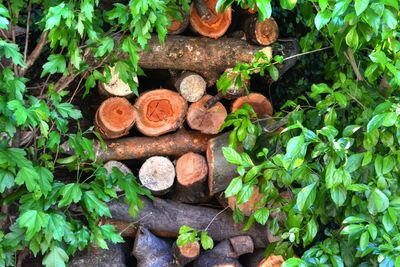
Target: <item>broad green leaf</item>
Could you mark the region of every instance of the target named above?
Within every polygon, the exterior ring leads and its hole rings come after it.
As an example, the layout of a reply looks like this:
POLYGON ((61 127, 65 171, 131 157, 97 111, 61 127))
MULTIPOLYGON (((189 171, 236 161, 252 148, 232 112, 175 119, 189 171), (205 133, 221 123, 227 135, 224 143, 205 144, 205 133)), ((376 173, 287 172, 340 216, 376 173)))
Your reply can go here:
POLYGON ((254 217, 257 222, 262 225, 265 225, 269 217, 270 213, 268 209, 269 208, 264 207, 259 209, 254 212, 254 217))
POLYGON ((383 19, 386 24, 387 24, 390 29, 396 29, 397 25, 397 20, 394 14, 388 9, 384 9, 383 15, 383 19))
POLYGON ((318 12, 317 16, 315 18, 314 22, 317 29, 319 30, 329 22, 332 16, 332 14, 329 9, 325 9, 325 10, 318 12))
POLYGON ((64 185, 60 192, 60 194, 62 197, 58 204, 58 207, 63 207, 69 205, 73 202, 73 203, 77 203, 81 200, 82 194, 82 192, 79 184, 75 183, 69 183, 71 184, 64 185))
POLYGON ((58 241, 62 241, 62 237, 64 236, 64 231, 66 227, 66 222, 63 216, 62 216, 58 214, 49 214, 48 218, 49 218, 48 222, 48 226, 49 232, 53 237, 54 239, 58 241))
POLYGON ((360 16, 361 13, 365 11, 368 6, 369 2, 369 0, 355 0, 355 9, 357 16, 360 16))
POLYGON ((380 64, 385 64, 387 62, 387 58, 385 53, 382 51, 376 51, 372 53, 369 55, 369 59, 370 58, 372 62, 380 64))
POLYGON ((29 192, 33 192, 36 188, 38 185, 38 175, 36 171, 32 168, 24 167, 22 167, 19 171, 16 176, 15 182, 17 185, 21 185, 25 183, 25 185, 29 192))
POLYGON ((66 267, 66 264, 69 258, 66 252, 61 248, 57 246, 54 246, 48 254, 43 258, 43 262, 44 266, 49 267, 66 267))
POLYGON ((346 35, 345 40, 347 45, 355 50, 358 48, 359 42, 359 37, 357 31, 357 27, 355 26, 353 26, 346 35))
POLYGON ((84 203, 89 212, 93 214, 97 214, 98 216, 102 216, 111 217, 111 214, 109 209, 107 205, 96 197, 93 191, 86 191, 83 195, 83 197, 84 203))
POLYGON ((40 228, 45 228, 48 224, 48 216, 45 212, 33 210, 29 210, 23 213, 22 213, 18 219, 18 226, 24 228, 26 228, 26 237, 25 239, 29 241, 31 239, 42 229, 40 228))
POLYGON ((227 161, 232 164, 237 165, 242 165, 242 159, 240 155, 236 150, 231 147, 223 147, 222 150, 224 156, 227 161))
POLYGON ((309 209, 314 202, 316 197, 316 191, 317 183, 315 182, 301 189, 297 196, 296 203, 297 206, 300 211, 305 211, 309 209))
POLYGON ((5 190, 8 189, 12 188, 14 185, 14 176, 11 172, 3 170, 0 170, 0 193, 4 193, 5 190))
POLYGON ((254 185, 250 184, 245 184, 242 188, 237 195, 237 204, 240 204, 245 203, 250 200, 254 192, 254 185))
POLYGON ((331 197, 335 204, 339 207, 343 205, 346 200, 347 196, 347 191, 343 185, 339 185, 331 189, 330 194, 331 192, 331 197))
POLYGON ((361 250, 365 250, 369 242, 369 234, 366 230, 362 235, 361 233, 360 242, 360 248, 361 250))
POLYGON ((232 180, 229 185, 225 191, 225 197, 230 197, 236 195, 241 190, 243 185, 242 179, 241 177, 237 177, 233 179, 232 180))
POLYGON ((206 231, 201 231, 200 239, 202 247, 205 250, 212 249, 214 247, 214 243, 212 239, 207 233, 206 231))
POLYGON ((389 204, 389 200, 385 194, 383 192, 376 188, 370 195, 368 198, 368 210, 370 214, 375 215, 378 213, 385 211, 388 208, 389 204))

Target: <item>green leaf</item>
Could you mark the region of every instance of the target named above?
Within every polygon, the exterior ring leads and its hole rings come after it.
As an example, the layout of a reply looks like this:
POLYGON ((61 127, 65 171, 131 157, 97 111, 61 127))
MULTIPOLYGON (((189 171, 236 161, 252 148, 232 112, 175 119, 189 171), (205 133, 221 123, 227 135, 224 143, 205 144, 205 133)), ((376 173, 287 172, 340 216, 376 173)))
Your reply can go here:
POLYGON ((82 196, 82 192, 79 184, 75 183, 69 183, 71 184, 64 185, 61 190, 60 193, 60 195, 64 196, 62 198, 59 202, 58 205, 58 207, 62 207, 70 205, 72 202, 77 203, 81 200, 82 196))
POLYGON ((391 207, 389 207, 387 211, 385 213, 382 219, 382 222, 386 231, 389 232, 391 232, 394 226, 395 225, 396 225, 398 219, 397 218, 397 213, 395 209, 391 207))
POLYGON ((393 30, 396 29, 397 25, 397 20, 393 13, 388 9, 384 9, 383 15, 383 19, 386 24, 387 24, 389 28, 393 30))
POLYGON ((317 29, 319 30, 329 22, 332 16, 332 14, 329 9, 325 9, 325 10, 318 12, 317 16, 315 18, 314 22, 317 29))
POLYGON ((259 209, 254 212, 254 217, 257 222, 262 225, 265 225, 269 217, 270 213, 269 209, 265 207, 259 209))
POLYGON ((225 191, 225 196, 226 198, 229 197, 236 195, 241 190, 243 185, 242 179, 241 177, 237 177, 233 179, 232 180, 229 185, 225 191))
POLYGON ((239 204, 246 203, 252 196, 254 192, 254 185, 250 184, 245 184, 242 188, 237 195, 237 204, 239 204))
POLYGON ((14 176, 11 172, 2 170, 0 170, 0 193, 4 193, 5 190, 8 189, 12 188, 14 185, 14 176))
POLYGON ((368 6, 369 2, 369 0, 355 0, 355 9, 357 16, 361 16, 359 15, 364 12, 368 6))
POLYGON ((224 156, 227 161, 232 164, 237 165, 242 165, 242 159, 239 153, 235 151, 236 150, 231 147, 223 147, 222 150, 224 156))
POLYGON ((331 189, 330 194, 331 192, 331 197, 335 204, 339 207, 343 205, 346 200, 347 196, 347 191, 343 185, 339 185, 331 189))
POLYGON ((46 74, 65 73, 67 69, 66 68, 67 65, 64 56, 62 55, 51 54, 48 58, 48 62, 43 65, 43 70, 41 74, 41 78, 45 76, 46 74))
POLYGON ((353 26, 346 35, 345 40, 347 45, 355 50, 357 49, 359 42, 359 37, 357 31, 357 27, 355 26, 353 26))
POLYGON ((280 0, 280 4, 283 9, 291 10, 296 6, 297 0, 280 0))
POLYGON ((395 161, 393 157, 389 155, 383 158, 382 167, 382 174, 386 174, 390 173, 393 169, 395 165, 395 161))
POLYGON ((271 0, 256 0, 256 4, 259 12, 260 20, 263 21, 270 17, 272 13, 271 0))
POLYGON ((15 182, 17 185, 21 185, 25 183, 25 185, 29 192, 33 192, 36 188, 38 185, 37 181, 38 179, 38 175, 34 169, 33 168, 23 167, 22 167, 17 174, 15 181, 15 182))
POLYGON ((316 191, 317 183, 315 182, 301 189, 297 196, 296 203, 297 206, 300 211, 305 211, 309 209, 314 202, 316 197, 316 191))
POLYGON ((7 108, 14 112, 14 115, 18 126, 25 124, 26 121, 28 117, 28 111, 20 100, 12 100, 7 103, 7 108))
POLYGON ((29 210, 21 214, 17 221, 18 221, 18 226, 24 228, 26 228, 26 240, 28 240, 32 239, 35 235, 35 234, 39 232, 41 228, 45 228, 47 226, 48 222, 48 216, 45 212, 33 210, 29 210))
POLYGON ((62 237, 64 236, 66 226, 66 222, 63 216, 62 216, 58 214, 49 214, 48 229, 53 238, 58 241, 62 241, 62 237))
POLYGON ((306 227, 306 234, 303 238, 304 245, 306 246, 312 242, 318 232, 318 226, 314 218, 313 218, 309 220, 306 227))
POLYGON ((273 65, 272 65, 268 67, 268 71, 270 76, 273 81, 277 81, 279 77, 279 72, 277 68, 273 65))
POLYGON ((317 133, 321 134, 327 137, 329 141, 333 141, 333 140, 338 134, 338 130, 334 127, 332 125, 328 125, 319 130, 317 130, 317 133))
POLYGON ((343 131, 342 135, 344 136, 342 137, 349 137, 354 133, 363 127, 356 125, 347 125, 343 131))
POLYGON ((111 217, 111 214, 107 205, 96 197, 93 191, 86 191, 83 197, 84 203, 89 212, 94 213, 92 214, 97 214, 101 216, 111 217))
POLYGON ((387 58, 385 53, 382 51, 376 51, 372 53, 369 55, 369 59, 370 58, 372 62, 380 64, 385 64, 387 62, 387 58))
POLYGON ((3 56, 3 54, 6 58, 11 59, 13 63, 20 66, 24 66, 25 65, 24 63, 22 54, 19 51, 19 46, 13 43, 9 43, 3 40, 0 40, 0 56, 3 56))
POLYGON ((281 267, 300 267, 307 266, 305 261, 301 259, 297 258, 290 258, 285 261, 285 262, 281 264, 281 267))
POLYGON ((360 241, 359 245, 361 250, 365 250, 369 242, 369 234, 366 230, 365 232, 361 234, 360 241))
POLYGON ((51 173, 49 169, 42 167, 35 167, 35 169, 38 175, 38 184, 41 192, 46 198, 48 194, 52 189, 51 183, 53 182, 53 176, 52 171, 51 173))
POLYGON ((375 215, 378 213, 385 211, 389 206, 389 200, 385 194, 383 192, 376 188, 369 196, 368 199, 368 210, 370 214, 375 215))
POLYGON ((374 241, 376 238, 378 233, 378 229, 377 229, 376 225, 372 224, 368 224, 367 228, 370 236, 374 241))
POLYGON ((202 247, 205 250, 212 249, 214 247, 214 243, 212 239, 207 233, 207 232, 203 230, 201 233, 200 239, 202 247))
POLYGON ((43 259, 42 263, 47 267, 66 267, 66 264, 69 259, 69 258, 66 252, 61 248, 57 246, 54 246, 51 250, 43 259))

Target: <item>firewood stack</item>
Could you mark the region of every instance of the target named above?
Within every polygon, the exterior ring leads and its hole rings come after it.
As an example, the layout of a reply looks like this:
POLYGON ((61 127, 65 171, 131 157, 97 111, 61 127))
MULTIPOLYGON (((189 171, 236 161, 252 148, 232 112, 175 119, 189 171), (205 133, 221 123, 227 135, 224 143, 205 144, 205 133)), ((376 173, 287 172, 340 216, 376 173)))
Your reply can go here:
MULTIPOLYGON (((141 52, 139 64, 143 69, 168 70, 170 77, 163 88, 142 91, 139 84, 139 96, 135 97, 112 69, 109 84, 99 84, 99 92, 104 101, 99 105, 94 120, 95 128, 106 141, 107 150, 97 149, 97 158, 103 160, 109 172, 113 166, 121 169, 122 173, 133 173, 144 187, 148 188, 155 196, 154 200, 143 199, 145 205, 136 219, 128 214, 128 206, 122 202, 112 202, 109 206, 113 219, 104 219, 103 223, 113 224, 125 238, 134 238, 133 253, 139 267, 190 266, 212 267, 217 266, 250 266, 240 261, 239 255, 252 253, 256 249, 263 249, 270 243, 267 227, 255 224, 249 231, 242 231, 243 225, 234 224, 231 209, 237 207, 248 217, 256 208, 255 204, 262 196, 256 189, 251 201, 237 206, 235 197, 228 199, 223 207, 216 199, 227 187, 232 179, 237 176, 235 167, 228 164, 222 154, 222 147, 227 146, 229 133, 219 133, 220 128, 229 112, 237 110, 246 103, 252 105, 258 116, 273 115, 272 103, 261 93, 253 93, 244 96, 245 89, 231 87, 226 96, 215 91, 215 84, 220 75, 240 62, 251 62, 257 52, 261 50, 269 56, 280 54, 286 57, 298 53, 296 41, 271 44, 278 39, 278 26, 272 17, 261 23, 254 11, 239 10, 235 12, 229 7, 224 13, 215 11, 216 0, 196 0, 191 4, 190 15, 183 12, 183 22, 171 18, 170 34, 162 45, 156 36, 150 40, 148 50, 141 52), (198 230, 206 229, 216 244, 212 250, 202 251, 197 242, 179 248, 174 242, 182 225, 187 225, 198 230), (237 29, 230 24, 234 21, 237 29), (136 166, 131 169, 126 166, 136 166)), ((268 260, 258 256, 254 258, 251 266, 280 266, 283 260, 268 260)))

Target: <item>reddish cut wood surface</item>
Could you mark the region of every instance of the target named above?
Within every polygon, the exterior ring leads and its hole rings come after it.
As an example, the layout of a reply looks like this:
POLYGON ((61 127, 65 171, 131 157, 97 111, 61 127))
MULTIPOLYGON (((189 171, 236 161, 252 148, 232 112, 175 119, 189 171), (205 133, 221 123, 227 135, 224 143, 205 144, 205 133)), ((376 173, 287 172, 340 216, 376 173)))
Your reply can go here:
POLYGON ((134 108, 127 99, 120 97, 113 97, 104 101, 100 106, 96 113, 95 123, 98 129, 104 138, 115 138, 120 137, 127 134, 135 122, 136 112, 134 108))
POLYGON ((248 96, 244 96, 240 97, 233 102, 232 107, 232 113, 240 108, 246 103, 250 104, 252 106, 258 117, 261 117, 267 115, 271 116, 273 112, 273 108, 271 103, 270 102, 266 97, 261 94, 257 93, 250 93, 248 96))
POLYGON ((205 109, 204 104, 213 97, 210 95, 205 95, 197 102, 191 104, 188 111, 187 116, 187 121, 189 125, 192 129, 201 131, 202 133, 211 134, 217 134, 227 115, 227 112, 224 106, 219 102, 218 102, 213 106, 209 109, 205 109))
POLYGON ((190 22, 195 31, 202 35, 210 38, 217 39, 225 34, 231 23, 232 19, 232 11, 230 7, 223 13, 219 12, 217 13, 215 9, 218 0, 205 0, 206 4, 213 15, 210 19, 206 20, 202 20, 192 2, 191 9, 190 14, 191 14, 190 18, 190 22))
POLYGON ((178 183, 184 186, 189 186, 192 184, 205 180, 208 172, 208 168, 207 163, 205 157, 197 153, 189 152, 184 155, 177 160, 176 165, 176 171, 177 179, 178 183))
POLYGON ((185 99, 176 92, 165 89, 156 89, 143 94, 136 100, 135 106, 138 111, 137 122, 137 127, 139 131, 148 136, 158 136, 162 134, 176 130, 182 125, 187 109, 187 103, 185 99))
POLYGON ((280 267, 284 262, 285 261, 283 257, 279 255, 273 255, 273 254, 269 256, 269 257, 262 260, 257 267, 280 267))
POLYGON ((190 243, 184 245, 180 247, 180 251, 183 256, 190 258, 196 257, 200 252, 200 246, 198 241, 190 243))

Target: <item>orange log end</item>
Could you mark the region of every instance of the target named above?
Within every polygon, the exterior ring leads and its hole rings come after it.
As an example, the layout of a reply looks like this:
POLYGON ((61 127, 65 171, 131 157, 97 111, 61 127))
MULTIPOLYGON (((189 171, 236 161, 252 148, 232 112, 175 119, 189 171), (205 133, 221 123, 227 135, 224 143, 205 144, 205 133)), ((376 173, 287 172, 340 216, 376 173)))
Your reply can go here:
POLYGON ((273 108, 271 103, 270 102, 266 97, 261 94, 257 93, 251 93, 247 96, 244 96, 240 97, 233 102, 231 111, 233 112, 237 110, 243 106, 246 103, 250 104, 253 108, 258 117, 262 117, 266 115, 267 115, 271 116, 273 112, 273 108))
POLYGON ((176 169, 177 181, 180 185, 185 186, 189 186, 197 182, 204 181, 206 177, 208 172, 208 168, 207 163, 205 157, 196 153, 190 152, 185 154, 178 159, 176 163, 176 169))

